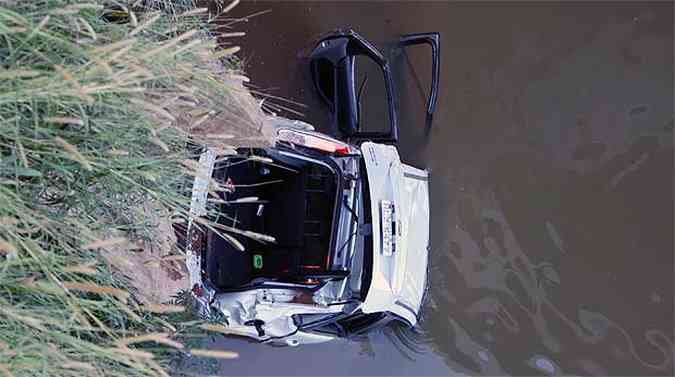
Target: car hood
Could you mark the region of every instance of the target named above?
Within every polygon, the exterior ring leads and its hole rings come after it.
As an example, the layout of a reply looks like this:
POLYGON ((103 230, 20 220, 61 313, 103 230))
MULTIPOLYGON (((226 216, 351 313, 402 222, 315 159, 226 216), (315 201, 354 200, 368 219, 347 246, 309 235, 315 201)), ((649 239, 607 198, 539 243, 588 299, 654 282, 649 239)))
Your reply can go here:
POLYGON ((393 313, 405 319, 413 325, 416 323, 426 287, 427 277, 429 230, 429 209, 428 172, 401 163, 397 150, 392 146, 366 142, 361 147, 365 162, 370 191, 373 240, 373 258, 372 281, 362 307, 364 313, 387 311, 393 313), (395 209, 395 249, 391 255, 385 255, 382 247, 383 239, 382 233, 381 208, 382 201, 393 202, 395 209))

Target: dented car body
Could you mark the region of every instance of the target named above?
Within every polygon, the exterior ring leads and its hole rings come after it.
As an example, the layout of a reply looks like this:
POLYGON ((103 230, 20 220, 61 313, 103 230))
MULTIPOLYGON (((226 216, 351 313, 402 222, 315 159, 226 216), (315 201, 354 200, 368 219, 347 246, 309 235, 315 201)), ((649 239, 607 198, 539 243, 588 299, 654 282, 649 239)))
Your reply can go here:
POLYGON ((341 139, 317 132, 312 127, 301 122, 279 122, 274 147, 238 149, 236 154, 220 156, 207 149, 201 154, 194 184, 185 247, 192 291, 202 315, 220 319, 230 332, 262 342, 294 346, 328 341, 337 337, 358 336, 396 320, 413 327, 417 324, 427 286, 429 231, 428 172, 402 163, 397 150, 391 142, 398 133, 392 129, 390 135, 360 135, 358 125, 353 123, 341 139), (220 188, 215 193, 207 188, 215 184, 220 188))

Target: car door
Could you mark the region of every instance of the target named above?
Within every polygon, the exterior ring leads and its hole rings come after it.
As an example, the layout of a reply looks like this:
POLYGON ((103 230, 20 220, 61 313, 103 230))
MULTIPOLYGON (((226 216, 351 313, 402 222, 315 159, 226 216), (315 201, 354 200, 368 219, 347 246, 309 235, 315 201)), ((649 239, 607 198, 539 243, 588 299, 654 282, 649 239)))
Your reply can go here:
MULTIPOLYGON (((349 140, 353 142, 369 140, 384 143, 397 143, 399 134, 395 87, 389 61, 377 48, 353 30, 338 30, 320 40, 310 56, 310 64, 313 81, 319 95, 328 106, 332 115, 332 132, 339 132, 349 140), (369 77, 378 81, 375 97, 379 100, 386 97, 386 103, 383 107, 380 103, 362 105, 362 95, 369 77), (374 117, 363 116, 374 113, 374 117), (378 92, 383 89, 383 93, 378 92)), ((401 48, 421 44, 427 44, 431 47, 432 57, 432 82, 426 105, 426 127, 430 127, 438 96, 440 57, 439 33, 419 33, 402 36, 397 45, 401 48)))

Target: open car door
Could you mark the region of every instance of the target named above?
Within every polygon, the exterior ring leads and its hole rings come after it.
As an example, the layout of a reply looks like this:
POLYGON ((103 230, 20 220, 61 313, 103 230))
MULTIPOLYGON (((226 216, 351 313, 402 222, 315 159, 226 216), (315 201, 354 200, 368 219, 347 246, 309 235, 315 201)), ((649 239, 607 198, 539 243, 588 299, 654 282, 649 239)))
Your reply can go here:
MULTIPOLYGON (((332 115, 333 130, 338 130, 349 139, 354 141, 367 140, 385 143, 397 143, 399 134, 395 90, 390 64, 381 52, 353 30, 337 31, 321 39, 310 56, 310 65, 314 84, 322 100, 328 105, 332 115), (365 79, 357 88, 356 77, 356 57, 366 58, 375 63, 381 72, 386 92, 388 128, 380 131, 367 131, 361 116, 361 94, 366 82, 365 79)), ((430 127, 437 102, 440 64, 440 37, 438 33, 420 33, 401 36, 398 45, 402 48, 413 45, 427 44, 431 47, 432 59, 431 86, 426 104, 426 127, 430 127)))

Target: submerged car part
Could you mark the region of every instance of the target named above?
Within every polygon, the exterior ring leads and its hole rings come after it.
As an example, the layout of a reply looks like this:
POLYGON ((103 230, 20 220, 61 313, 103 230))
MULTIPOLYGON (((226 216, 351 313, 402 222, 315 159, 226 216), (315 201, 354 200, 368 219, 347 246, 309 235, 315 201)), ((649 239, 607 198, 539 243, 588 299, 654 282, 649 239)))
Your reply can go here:
MULTIPOLYGON (((332 115, 333 129, 339 130, 351 140, 367 140, 394 143, 398 141, 399 130, 395 94, 395 87, 389 62, 379 50, 361 36, 352 30, 337 31, 321 39, 310 56, 310 64, 313 81, 319 95, 328 106, 332 115), (355 59, 358 55, 368 57, 379 66, 384 79, 388 107, 389 129, 383 132, 366 132, 360 118, 360 93, 363 86, 357 90, 355 79, 355 59)), ((431 127, 438 96, 440 61, 439 33, 419 33, 402 36, 399 42, 400 48, 421 44, 430 44, 432 56, 432 76, 430 92, 426 104, 426 126, 431 127)))

